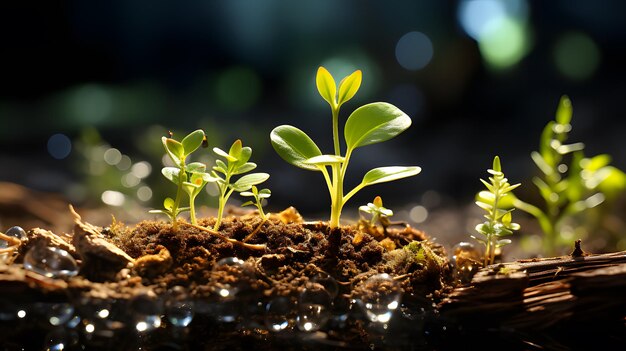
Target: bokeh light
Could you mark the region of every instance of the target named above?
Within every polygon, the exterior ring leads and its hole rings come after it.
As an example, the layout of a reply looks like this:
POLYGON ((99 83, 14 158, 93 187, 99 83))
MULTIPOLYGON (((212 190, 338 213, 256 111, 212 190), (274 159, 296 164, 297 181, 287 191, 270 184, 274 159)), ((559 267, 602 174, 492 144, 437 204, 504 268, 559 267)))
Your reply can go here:
POLYGON ((529 44, 529 39, 528 34, 523 24, 518 20, 506 17, 489 23, 479 42, 479 46, 481 53, 488 64, 492 67, 497 69, 502 68, 507 68, 516 64, 526 55, 529 44))
POLYGON ((431 61, 434 52, 432 42, 428 36, 421 32, 413 31, 402 36, 397 43, 395 51, 395 55, 398 62, 405 69, 413 71, 422 69, 431 61))
POLYGON ((510 67, 518 63, 527 53, 530 47, 530 37, 528 27, 528 5, 526 0, 464 0, 459 5, 457 14, 459 22, 466 33, 478 42, 480 51, 487 64, 492 68, 501 69, 510 67))
POLYGON ((562 74, 567 77, 574 80, 584 80, 590 78, 596 70, 600 62, 600 51, 593 39, 584 33, 575 32, 564 35, 556 44, 554 50, 554 58, 557 70, 562 74))
POLYGON ((53 158, 58 159, 63 159, 69 156, 72 147, 72 143, 69 137, 64 134, 58 133, 53 135, 48 139, 47 148, 49 153, 53 158))

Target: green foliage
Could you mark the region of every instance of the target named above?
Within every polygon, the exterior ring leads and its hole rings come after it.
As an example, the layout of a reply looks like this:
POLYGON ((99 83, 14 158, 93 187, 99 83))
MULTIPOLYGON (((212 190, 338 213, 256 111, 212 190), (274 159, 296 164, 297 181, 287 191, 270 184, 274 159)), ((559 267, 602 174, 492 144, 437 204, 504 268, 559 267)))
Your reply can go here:
POLYGON ((383 206, 382 198, 380 196, 376 196, 372 202, 367 204, 359 207, 359 211, 366 213, 370 215, 370 225, 374 225, 376 222, 380 222, 385 228, 389 222, 387 218, 393 216, 393 211, 384 207, 383 206))
POLYGON ((166 198, 163 204, 164 210, 151 210, 150 213, 157 213, 166 214, 172 222, 174 228, 177 228, 177 216, 182 212, 189 210, 191 213, 192 224, 196 224, 194 202, 195 198, 205 184, 209 176, 204 172, 206 167, 204 164, 197 162, 186 164, 186 159, 195 151, 200 147, 205 137, 205 132, 200 129, 192 132, 183 138, 180 142, 170 137, 162 137, 162 143, 166 152, 176 167, 164 167, 161 174, 177 186, 176 199, 166 198), (181 207, 180 205, 183 192, 187 193, 190 199, 190 207, 181 207))
POLYGON ((623 191, 626 185, 626 177, 623 172, 609 165, 611 156, 601 155, 586 159, 583 152, 584 148, 584 143, 565 144, 571 130, 572 106, 568 97, 562 96, 557 109, 555 120, 548 123, 544 129, 540 139, 539 151, 532 152, 531 157, 542 175, 533 178, 533 182, 545 204, 543 209, 518 199, 514 201, 515 206, 537 218, 544 235, 543 243, 545 254, 551 256, 557 254, 557 249, 560 237, 562 223, 569 221, 572 217, 585 211, 596 207, 608 199, 614 198, 623 191))
POLYGON ((367 172, 360 184, 344 194, 344 181, 348 165, 353 151, 360 147, 386 141, 398 135, 411 125, 411 119, 395 106, 382 102, 371 103, 358 108, 347 119, 344 129, 344 137, 346 144, 345 155, 341 151, 338 117, 341 106, 355 95, 361 84, 362 74, 359 69, 343 79, 337 86, 333 77, 323 66, 317 70, 316 83, 319 93, 331 108, 332 119, 334 154, 323 154, 315 143, 307 134, 295 127, 288 125, 277 126, 271 133, 271 142, 278 155, 292 165, 308 170, 321 172, 325 180, 331 199, 331 216, 329 225, 332 229, 338 226, 342 208, 349 199, 366 186, 416 175, 421 171, 421 167, 380 167, 367 172))
POLYGON ((271 195, 271 191, 267 188, 259 190, 257 188, 254 184, 251 188, 251 191, 244 191, 239 194, 242 196, 253 197, 254 201, 251 200, 244 203, 240 206, 254 206, 257 208, 262 219, 267 220, 269 214, 265 214, 263 207, 263 203, 262 205, 264 199, 268 199, 271 195))
POLYGON ((258 166, 255 163, 249 162, 252 152, 251 147, 243 147, 241 140, 236 140, 232 145, 228 152, 226 152, 218 148, 212 150, 219 156, 225 159, 225 161, 218 159, 216 161, 216 165, 211 173, 212 177, 211 181, 215 182, 219 190, 218 214, 214 228, 215 231, 219 230, 225 206, 229 198, 235 191, 240 193, 248 191, 254 186, 263 182, 269 178, 269 174, 265 173, 253 173, 241 176, 240 178, 233 182, 232 177, 238 175, 252 171, 258 166))
POLYGON ((476 231, 483 236, 481 237, 470 236, 486 246, 484 264, 486 265, 494 263, 495 253, 496 249, 507 244, 511 243, 511 239, 503 239, 504 236, 512 235, 514 230, 519 230, 520 226, 516 223, 512 223, 512 209, 505 207, 502 200, 521 184, 510 185, 502 172, 499 156, 495 156, 492 169, 487 170, 490 175, 489 182, 480 179, 487 189, 479 194, 480 200, 475 202, 478 206, 487 212, 484 216, 486 221, 476 226, 476 231))

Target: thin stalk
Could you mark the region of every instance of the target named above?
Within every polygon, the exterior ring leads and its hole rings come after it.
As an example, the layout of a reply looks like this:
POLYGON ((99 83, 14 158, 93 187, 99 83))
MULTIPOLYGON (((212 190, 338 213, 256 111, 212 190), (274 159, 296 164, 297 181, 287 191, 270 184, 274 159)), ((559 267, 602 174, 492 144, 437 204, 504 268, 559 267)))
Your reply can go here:
POLYGON ((173 214, 173 230, 176 231, 178 227, 177 215, 181 200, 183 189, 183 185, 185 174, 185 168, 184 164, 180 167, 176 196, 174 206, 172 210, 173 214))
POLYGON ((333 107, 335 106, 331 106, 332 116, 333 134, 334 152, 336 156, 340 156, 341 154, 339 136, 338 118, 339 112, 339 106, 333 107))
POLYGON ((331 216, 329 225, 331 229, 338 227, 343 204, 343 185, 340 176, 341 169, 337 165, 331 165, 332 171, 333 187, 331 195, 331 216))
POLYGON ((195 211, 195 196, 190 196, 190 205, 189 203, 190 209, 190 219, 192 224, 197 224, 196 216, 195 211))

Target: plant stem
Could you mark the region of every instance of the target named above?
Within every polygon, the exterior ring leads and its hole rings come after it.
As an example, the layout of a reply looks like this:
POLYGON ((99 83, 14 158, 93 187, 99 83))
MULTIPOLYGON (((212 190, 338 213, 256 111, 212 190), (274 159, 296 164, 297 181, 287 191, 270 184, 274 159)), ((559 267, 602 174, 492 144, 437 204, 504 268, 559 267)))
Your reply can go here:
POLYGON ((176 231, 178 227, 177 216, 178 210, 180 206, 181 199, 183 190, 183 185, 185 173, 185 168, 184 163, 180 168, 178 179, 178 182, 176 196, 174 206, 172 209, 173 217, 173 230, 176 231))
POLYGON ((341 154, 339 136, 338 118, 339 112, 339 108, 338 106, 336 107, 331 107, 332 115, 333 134, 334 152, 336 156, 341 156, 341 154))
POLYGON ((343 204, 343 186, 342 181, 340 175, 341 171, 338 165, 332 165, 333 192, 331 194, 331 216, 329 225, 331 229, 335 228, 339 226, 339 221, 342 210, 343 204))
POLYGON ((197 224, 196 216, 195 211, 195 196, 190 196, 190 205, 189 203, 190 209, 190 219, 192 224, 197 224))

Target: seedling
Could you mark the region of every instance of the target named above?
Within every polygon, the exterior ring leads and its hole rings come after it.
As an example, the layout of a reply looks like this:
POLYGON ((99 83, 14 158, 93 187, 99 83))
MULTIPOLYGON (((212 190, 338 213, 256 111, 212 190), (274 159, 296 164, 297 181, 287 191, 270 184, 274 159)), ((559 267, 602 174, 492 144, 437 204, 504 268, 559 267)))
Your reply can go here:
POLYGON ((370 215, 370 225, 374 226, 377 222, 380 223, 383 228, 385 228, 390 225, 389 217, 393 216, 393 211, 384 207, 383 206, 382 198, 380 196, 376 196, 372 202, 365 205, 359 207, 359 211, 366 213, 370 215))
POLYGON ((233 183, 231 177, 249 172, 257 167, 256 163, 248 162, 252 153, 251 147, 243 147, 241 140, 236 140, 229 149, 228 153, 218 148, 212 150, 219 156, 224 158, 226 162, 219 159, 216 160, 216 164, 213 168, 211 181, 216 183, 220 193, 218 203, 218 212, 215 224, 213 230, 218 231, 221 224, 223 213, 226 203, 233 192, 244 192, 249 190, 254 186, 263 182, 269 178, 269 174, 265 173, 254 173, 245 175, 241 177, 233 183))
POLYGON ((206 166, 199 162, 194 162, 186 165, 186 158, 199 148, 203 142, 205 135, 202 130, 196 130, 185 137, 179 142, 172 138, 172 134, 168 137, 162 137, 162 142, 167 154, 174 163, 175 167, 165 167, 161 170, 163 175, 177 186, 177 190, 175 199, 167 197, 163 202, 164 210, 151 210, 150 213, 157 213, 166 214, 171 220, 174 230, 178 227, 177 216, 182 212, 191 210, 191 215, 192 221, 195 225, 195 210, 193 205, 193 201, 197 195, 192 196, 192 192, 190 187, 196 189, 201 185, 197 183, 199 176, 204 178, 206 166), (181 207, 181 199, 185 190, 190 195, 190 207, 181 207), (193 183, 187 182, 191 174, 193 183))
POLYGON ((496 249, 512 242, 510 239, 501 239, 505 236, 512 235, 514 230, 519 230, 520 226, 516 223, 512 223, 512 214, 513 209, 507 209, 502 206, 502 199, 508 195, 511 191, 520 186, 520 184, 510 185, 504 175, 501 169, 500 157, 496 156, 494 157, 492 169, 487 170, 491 175, 488 182, 482 179, 479 180, 486 186, 488 191, 483 191, 478 195, 483 201, 476 201, 476 204, 488 213, 483 216, 488 220, 476 226, 476 231, 484 237, 482 239, 472 235, 471 237, 485 245, 484 266, 494 263, 496 249))
POLYGON ((550 121, 545 127, 541 136, 539 150, 531 153, 532 159, 541 172, 541 176, 532 179, 545 203, 544 210, 519 199, 514 199, 514 205, 537 219, 544 234, 544 249, 547 255, 555 255, 560 237, 562 224, 581 212, 595 207, 603 203, 605 199, 613 197, 623 189, 624 175, 621 171, 609 165, 610 159, 609 155, 600 155, 589 159, 584 157, 584 143, 565 144, 571 131, 572 105, 567 96, 563 96, 558 105, 555 121, 550 121), (565 157, 570 156, 568 165, 565 157))
POLYGON ((271 191, 267 188, 259 190, 254 184, 249 191, 240 192, 240 196, 253 197, 255 201, 247 201, 240 206, 254 206, 258 209, 259 215, 262 220, 260 224, 255 228, 256 229, 244 238, 243 242, 246 242, 256 235, 260 229, 263 224, 269 219, 269 214, 270 213, 266 214, 263 209, 263 201, 271 196, 271 191))
POLYGON ((265 214, 263 207, 263 200, 269 198, 271 195, 271 191, 267 188, 259 190, 254 184, 249 191, 244 191, 239 194, 242 196, 253 197, 254 201, 251 200, 244 203, 240 206, 254 206, 258 209, 260 217, 266 221, 270 214, 265 214))
POLYGON ((292 165, 308 170, 321 172, 327 185, 331 201, 331 214, 329 224, 331 229, 339 226, 342 209, 346 202, 364 187, 416 175, 422 170, 418 166, 407 167, 397 166, 375 168, 366 173, 360 183, 347 193, 344 193, 344 181, 348 165, 353 152, 357 148, 389 140, 407 129, 411 124, 411 119, 396 106, 383 102, 371 103, 357 108, 347 119, 344 129, 346 150, 342 156, 339 134, 338 117, 341 106, 355 95, 361 84, 362 74, 359 69, 343 79, 337 86, 333 77, 323 66, 317 70, 316 82, 317 88, 323 99, 327 101, 331 108, 334 154, 322 154, 319 148, 307 134, 294 126, 284 125, 276 127, 270 134, 272 144, 279 156, 292 165))

